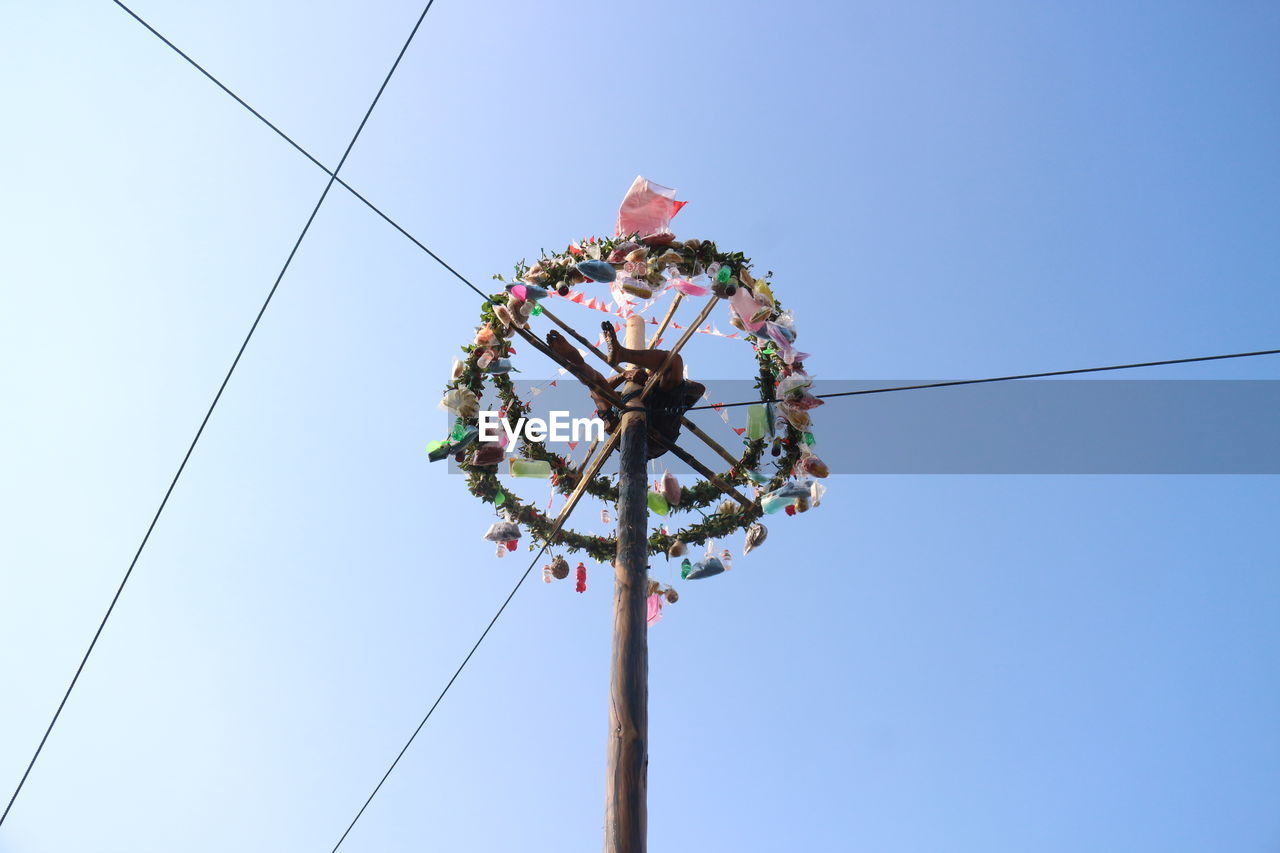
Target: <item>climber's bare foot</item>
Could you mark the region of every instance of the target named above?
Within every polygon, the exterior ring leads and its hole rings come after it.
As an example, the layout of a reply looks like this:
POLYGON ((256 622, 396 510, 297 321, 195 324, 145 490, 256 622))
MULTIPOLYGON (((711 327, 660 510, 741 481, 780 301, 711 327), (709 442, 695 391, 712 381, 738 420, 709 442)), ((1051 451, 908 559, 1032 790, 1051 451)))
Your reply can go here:
POLYGON ((604 342, 606 346, 607 361, 612 366, 617 366, 618 362, 616 354, 618 343, 615 330, 611 322, 607 321, 602 321, 601 326, 604 336, 604 342))
POLYGON ((553 352, 561 358, 575 364, 582 363, 582 356, 560 333, 555 330, 551 330, 547 332, 546 340, 548 345, 553 352))

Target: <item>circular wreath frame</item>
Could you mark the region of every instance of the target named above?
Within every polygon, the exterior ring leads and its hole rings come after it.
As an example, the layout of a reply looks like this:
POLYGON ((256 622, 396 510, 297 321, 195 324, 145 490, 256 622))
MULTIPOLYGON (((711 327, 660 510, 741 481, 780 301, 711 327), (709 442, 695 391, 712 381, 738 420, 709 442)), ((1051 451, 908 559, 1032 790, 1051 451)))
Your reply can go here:
MULTIPOLYGON (((656 286, 663 284, 665 271, 673 269, 682 276, 692 277, 709 270, 728 267, 730 283, 754 289, 758 286, 750 271, 750 260, 740 252, 721 253, 713 242, 698 240, 676 241, 662 237, 641 239, 635 234, 625 238, 591 238, 557 253, 544 252, 532 267, 522 261, 515 265, 515 281, 546 287, 550 292, 590 281, 575 266, 586 259, 604 260, 621 267, 624 254, 646 249, 644 279, 656 286)), ((677 539, 693 546, 744 529, 763 515, 758 495, 779 488, 790 476, 811 437, 787 423, 782 434, 773 438, 777 474, 759 490, 750 509, 729 498, 709 479, 681 489, 681 500, 670 512, 700 511, 720 498, 726 498, 715 511, 672 533, 654 531, 647 540, 650 554, 665 555, 677 539)), ((499 466, 476 466, 459 457, 459 465, 467 474, 468 489, 475 497, 501 508, 530 531, 533 539, 572 551, 582 551, 600 563, 612 563, 617 548, 616 536, 591 536, 564 527, 551 536, 555 519, 503 489, 498 476, 499 466)), ((486 389, 485 377, 490 376, 502 406, 500 414, 514 430, 532 407, 519 397, 508 374, 487 374, 477 363, 483 351, 492 350, 497 358, 511 355, 510 331, 495 314, 495 306, 508 304, 510 293, 491 295, 480 311, 481 327, 490 329, 494 342, 465 344, 461 349, 466 357, 445 390, 468 389, 481 399, 486 389)), ((801 365, 787 365, 772 342, 749 332, 759 371, 755 385, 763 402, 772 402, 778 379, 801 365)), ((572 494, 582 474, 571 460, 547 448, 545 441, 530 441, 521 433, 518 448, 526 458, 546 461, 551 465, 553 487, 563 495, 572 494)), ((717 477, 733 486, 755 485, 747 473, 759 467, 769 440, 744 440, 744 451, 736 464, 717 477)), ((584 490, 599 499, 616 504, 619 489, 611 479, 597 475, 584 490)), ((767 320, 776 320, 783 311, 775 298, 767 320)), ((478 417, 460 418, 464 425, 478 427, 478 417)))

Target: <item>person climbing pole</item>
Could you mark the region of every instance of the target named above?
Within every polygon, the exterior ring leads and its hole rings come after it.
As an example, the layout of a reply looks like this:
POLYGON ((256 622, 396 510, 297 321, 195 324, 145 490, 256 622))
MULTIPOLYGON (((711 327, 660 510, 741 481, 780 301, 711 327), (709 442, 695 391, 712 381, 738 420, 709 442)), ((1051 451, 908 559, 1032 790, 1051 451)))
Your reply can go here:
MULTIPOLYGON (((645 399, 649 427, 669 442, 675 442, 679 436, 683 414, 700 399, 706 388, 700 383, 686 379, 683 358, 677 353, 668 358, 668 351, 660 349, 630 349, 620 344, 612 323, 605 321, 601 323, 608 363, 616 368, 625 363, 632 366, 608 378, 587 364, 581 353, 555 330, 548 331, 546 341, 552 351, 571 366, 584 384, 597 408, 597 416, 606 423, 606 432, 611 434, 620 422, 620 413, 600 390, 600 386, 615 390, 627 380, 643 386, 655 372, 660 377, 645 399)), ((648 445, 648 459, 656 458, 666 453, 666 448, 651 441, 648 445)))

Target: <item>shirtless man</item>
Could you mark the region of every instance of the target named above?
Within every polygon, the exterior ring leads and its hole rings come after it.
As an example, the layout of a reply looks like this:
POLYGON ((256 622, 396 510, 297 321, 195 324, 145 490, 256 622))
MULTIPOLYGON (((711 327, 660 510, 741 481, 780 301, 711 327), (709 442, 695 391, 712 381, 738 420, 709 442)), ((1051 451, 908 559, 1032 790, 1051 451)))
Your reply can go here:
MULTIPOLYGON (((586 363, 581 353, 555 330, 548 331, 547 343, 554 352, 593 382, 615 390, 626 380, 643 385, 653 371, 660 371, 658 381, 645 399, 649 426, 671 443, 679 437, 682 416, 687 409, 695 404, 705 391, 703 384, 684 379, 684 361, 678 353, 664 366, 669 351, 658 349, 630 349, 620 345, 612 324, 605 320, 601 325, 604 335, 608 363, 615 367, 622 363, 629 363, 633 367, 607 378, 586 363)), ((588 383, 584 383, 597 407, 597 415, 605 422, 607 431, 612 434, 620 421, 620 415, 607 398, 588 383)), ((648 445, 648 459, 660 456, 667 450, 651 441, 648 445)))

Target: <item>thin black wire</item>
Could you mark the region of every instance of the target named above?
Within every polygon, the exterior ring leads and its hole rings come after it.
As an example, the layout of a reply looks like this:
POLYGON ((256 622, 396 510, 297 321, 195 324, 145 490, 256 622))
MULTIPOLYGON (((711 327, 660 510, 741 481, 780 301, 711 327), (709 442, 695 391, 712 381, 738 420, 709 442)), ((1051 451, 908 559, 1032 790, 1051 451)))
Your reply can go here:
MULTIPOLYGON (((1097 367, 1013 375, 978 379, 946 381, 912 385, 812 395, 824 399, 924 389, 978 384, 1129 369, 1280 354, 1280 349, 1145 362, 1097 367)), ((779 401, 775 399, 766 401, 758 400, 690 407, 684 411, 727 408, 779 401)))
POLYGON ((530 564, 492 618, 468 653, 430 707, 426 714, 403 746, 332 849, 331 853, 336 853, 367 808, 407 751, 479 647, 547 549, 551 543, 547 542, 542 545, 530 564))
MULTIPOLYGON (((434 0, 429 0, 383 81, 319 198, 294 244, 223 379, 157 509, 98 627, 19 782, 0 817, 0 826, 5 821, 26 782, 84 669, 143 551, 218 403, 282 280, 334 183, 338 172, 344 164, 423 21, 434 0)), ((130 9, 118 0, 112 1, 145 25, 130 9)))
MULTIPOLYGON (((144 27, 319 168, 331 177, 327 189, 337 182, 375 213, 484 299, 489 302, 489 297, 413 235, 337 175, 342 166, 341 161, 337 170, 331 171, 299 144, 270 121, 147 22, 118 0, 112 0, 144 27)), ((437 697, 344 831, 332 850, 336 852, 348 836, 462 672, 548 548, 550 543, 544 543, 437 697)))
POLYGON ((360 193, 339 177, 336 170, 331 170, 296 141, 268 119, 170 40, 119 0, 112 0, 146 29, 229 96, 316 166, 323 171, 376 214, 407 238, 463 283, 488 302, 490 297, 360 193))

